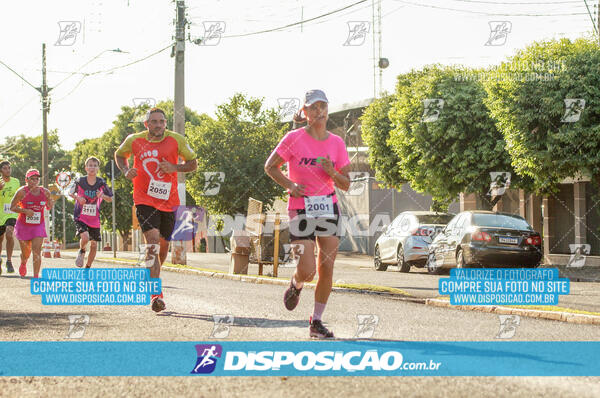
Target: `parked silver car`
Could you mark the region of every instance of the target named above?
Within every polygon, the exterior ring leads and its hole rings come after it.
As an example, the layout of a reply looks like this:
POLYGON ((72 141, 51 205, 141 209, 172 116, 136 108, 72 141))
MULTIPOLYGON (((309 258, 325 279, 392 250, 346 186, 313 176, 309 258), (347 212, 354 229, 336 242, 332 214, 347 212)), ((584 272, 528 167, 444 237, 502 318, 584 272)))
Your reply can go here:
POLYGON ((426 264, 429 245, 437 233, 441 231, 454 216, 454 214, 425 211, 407 211, 398 215, 377 240, 375 244, 374 255, 374 268, 378 271, 386 271, 389 265, 397 265, 400 272, 409 272, 412 265, 421 268, 426 264))

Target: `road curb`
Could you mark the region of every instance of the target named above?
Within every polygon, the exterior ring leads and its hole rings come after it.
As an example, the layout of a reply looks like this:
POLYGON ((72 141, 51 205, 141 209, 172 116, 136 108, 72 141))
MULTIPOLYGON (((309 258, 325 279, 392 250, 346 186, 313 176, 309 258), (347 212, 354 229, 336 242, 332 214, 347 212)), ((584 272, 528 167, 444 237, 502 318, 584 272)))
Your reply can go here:
POLYGON ((501 306, 469 306, 451 305, 448 300, 434 299, 426 299, 426 305, 437 307, 454 308, 454 309, 484 312, 507 315, 516 315, 541 319, 553 320, 571 323, 582 324, 600 325, 600 316, 553 311, 531 310, 517 308, 513 308, 501 306))
MULTIPOLYGON (((506 315, 516 315, 533 318, 559 321, 570 323, 581 324, 600 325, 600 316, 553 311, 531 310, 501 306, 475 306, 453 305, 447 300, 432 298, 420 298, 412 296, 408 296, 392 292, 384 292, 361 289, 357 289, 333 286, 332 290, 338 292, 344 292, 356 294, 365 294, 383 296, 387 296, 396 300, 404 301, 436 307, 460 310, 475 311, 506 315)), ((168 266, 163 266, 162 269, 167 271, 199 275, 212 278, 216 278, 260 284, 267 284, 285 286, 290 285, 288 280, 275 279, 266 277, 223 273, 225 272, 207 271, 199 270, 191 268, 183 268, 168 266)), ((131 263, 122 261, 109 259, 103 261, 131 265, 131 263)), ((316 283, 306 283, 304 286, 311 289, 315 288, 316 283)))

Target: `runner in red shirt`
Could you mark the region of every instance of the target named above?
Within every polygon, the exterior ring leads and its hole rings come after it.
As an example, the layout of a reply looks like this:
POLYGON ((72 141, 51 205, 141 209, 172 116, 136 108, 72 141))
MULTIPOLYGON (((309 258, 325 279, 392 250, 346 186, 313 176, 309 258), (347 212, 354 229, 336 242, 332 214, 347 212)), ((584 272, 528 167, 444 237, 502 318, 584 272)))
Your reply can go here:
POLYGON ((303 284, 313 280, 317 268, 319 275, 315 292, 314 310, 310 320, 309 333, 311 337, 331 338, 335 335, 323 325, 321 318, 332 288, 333 268, 339 244, 337 233, 339 214, 335 187, 347 191, 350 185, 349 172, 351 167, 345 144, 342 138, 327 131, 326 126, 328 115, 328 101, 323 90, 312 90, 306 93, 303 109, 307 119, 307 126, 288 132, 271 154, 265 165, 265 172, 280 185, 289 191, 288 212, 290 223, 290 243, 303 245, 303 249, 297 266, 289 286, 284 295, 284 304, 288 310, 292 310, 297 306, 303 284), (280 169, 283 163, 288 164, 288 176, 284 175, 280 169), (316 263, 314 258, 315 241, 319 250, 316 263))
MULTIPOLYGON (((133 197, 136 208, 136 214, 147 245, 147 255, 155 245, 160 245, 159 256, 155 256, 155 263, 150 269, 150 278, 159 278, 161 266, 168 254, 169 244, 175 221, 174 212, 180 203, 178 191, 177 172, 191 172, 197 169, 196 155, 187 142, 184 136, 165 129, 167 121, 164 111, 158 108, 153 108, 148 111, 144 125, 148 130, 129 135, 115 153, 116 164, 127 178, 133 181, 133 197), (128 159, 133 154, 133 167, 129 168, 128 159), (179 157, 184 160, 184 164, 178 164, 179 157)), ((152 296, 152 309, 156 312, 163 311, 166 307, 162 294, 152 296)))

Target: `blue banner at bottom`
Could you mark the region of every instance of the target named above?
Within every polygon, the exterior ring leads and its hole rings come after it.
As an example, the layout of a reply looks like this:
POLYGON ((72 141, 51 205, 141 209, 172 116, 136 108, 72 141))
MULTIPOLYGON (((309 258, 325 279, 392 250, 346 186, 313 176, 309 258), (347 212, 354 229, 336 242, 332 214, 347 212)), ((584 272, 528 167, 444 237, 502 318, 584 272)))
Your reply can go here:
POLYGON ((0 376, 306 376, 600 376, 600 342, 458 342, 350 341, 288 342, 284 341, 219 341, 215 342, 0 342, 0 376))

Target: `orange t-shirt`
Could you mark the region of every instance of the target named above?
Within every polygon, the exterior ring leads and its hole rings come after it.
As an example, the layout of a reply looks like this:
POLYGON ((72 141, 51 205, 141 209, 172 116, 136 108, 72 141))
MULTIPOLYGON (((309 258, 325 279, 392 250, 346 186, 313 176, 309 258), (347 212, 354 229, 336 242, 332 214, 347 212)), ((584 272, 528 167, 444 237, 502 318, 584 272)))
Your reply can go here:
POLYGON ((162 211, 173 212, 180 203, 177 186, 177 172, 171 173, 164 173, 159 168, 159 163, 164 160, 177 165, 179 157, 186 161, 195 159, 196 155, 187 142, 184 136, 166 129, 161 141, 147 141, 147 131, 136 133, 129 135, 117 150, 116 155, 127 159, 132 153, 134 158, 133 166, 137 171, 137 175, 133 180, 133 197, 135 205, 148 205, 162 211))

